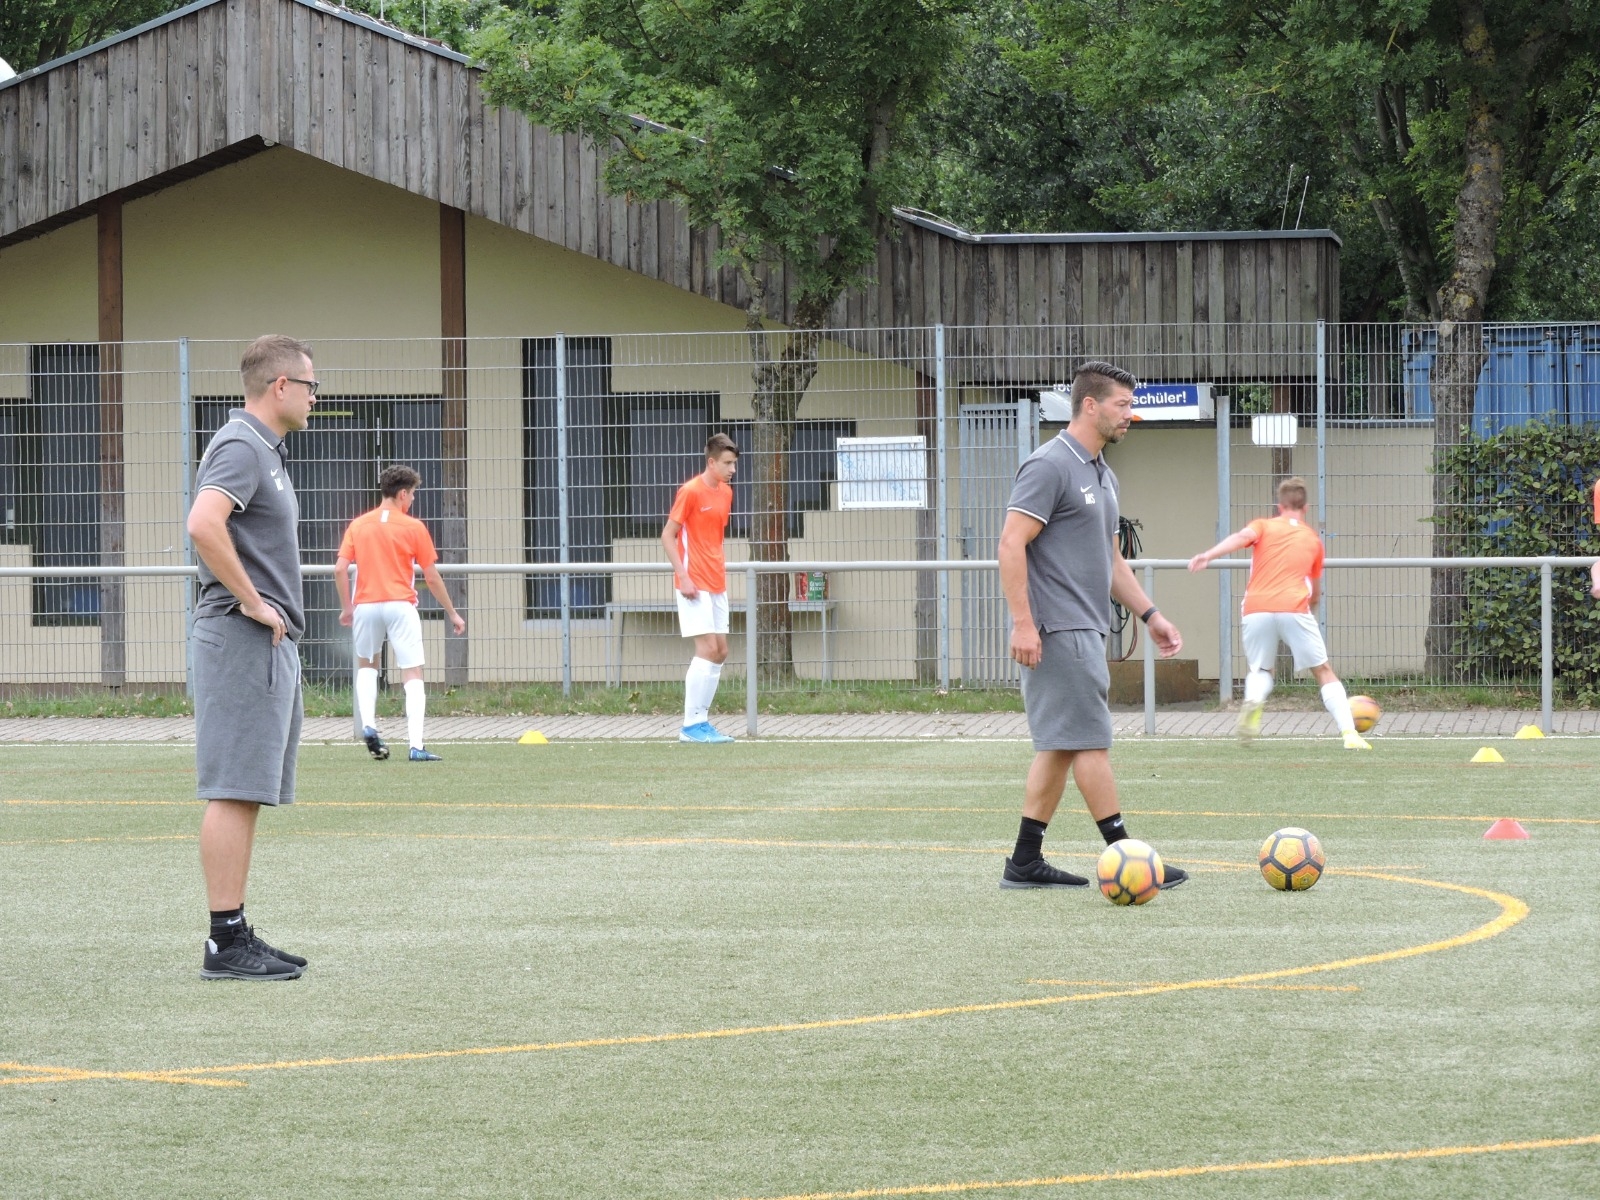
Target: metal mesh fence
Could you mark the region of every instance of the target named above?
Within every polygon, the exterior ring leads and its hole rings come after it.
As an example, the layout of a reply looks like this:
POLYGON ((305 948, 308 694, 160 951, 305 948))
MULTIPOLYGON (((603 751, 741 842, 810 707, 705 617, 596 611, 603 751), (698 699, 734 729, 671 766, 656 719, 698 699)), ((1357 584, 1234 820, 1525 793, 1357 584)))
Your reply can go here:
MULTIPOLYGON (((448 638, 436 604, 422 591, 429 678, 458 685, 540 682, 598 686, 681 679, 685 660, 669 577, 659 571, 550 571, 557 564, 663 564, 659 534, 677 487, 703 467, 706 437, 724 431, 741 447, 726 557, 765 564, 756 596, 762 690, 882 682, 921 687, 1015 687, 1006 607, 991 565, 1017 464, 1062 424, 1040 401, 1088 358, 1117 362, 1157 388, 1187 388, 1199 406, 1170 421, 1156 412, 1107 455, 1119 478, 1128 553, 1183 559, 1270 509, 1277 479, 1303 475, 1332 558, 1405 558, 1457 553, 1440 512, 1435 462, 1454 443, 1529 423, 1600 422, 1600 330, 1593 326, 1432 328, 1423 326, 1222 325, 834 330, 814 339, 781 331, 550 336, 499 339, 317 342, 321 392, 308 429, 289 435, 290 469, 299 499, 309 628, 300 648, 310 680, 347 683, 352 657, 328 569, 348 521, 377 503, 377 473, 390 462, 409 462, 423 477, 414 513, 430 526, 470 629, 448 638), (929 562, 910 571, 839 571, 826 563, 929 562)), ((191 566, 184 528, 198 455, 241 398, 237 364, 245 342, 0 345, 0 688, 37 690, 95 687, 182 688, 186 682, 185 621, 193 587, 185 578, 82 571, 191 566)), ((1522 686, 1527 678, 1503 665, 1486 672, 1451 640, 1465 586, 1460 571, 1347 568, 1329 575, 1324 615, 1335 665, 1345 676, 1438 685, 1522 686)), ((1161 573, 1161 608, 1178 621, 1200 678, 1229 680, 1240 672, 1235 616, 1242 575, 1161 573)), ((730 571, 735 673, 741 672, 746 575, 730 571)), ((1113 632, 1112 658, 1138 654, 1136 621, 1113 632)))

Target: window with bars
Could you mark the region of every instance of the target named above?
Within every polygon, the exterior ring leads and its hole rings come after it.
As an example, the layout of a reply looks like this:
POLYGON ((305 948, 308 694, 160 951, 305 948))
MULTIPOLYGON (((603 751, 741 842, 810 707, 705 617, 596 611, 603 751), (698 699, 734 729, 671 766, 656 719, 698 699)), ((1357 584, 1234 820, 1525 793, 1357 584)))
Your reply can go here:
MULTIPOLYGON (((722 420, 719 392, 614 392, 610 338, 576 337, 565 339, 566 562, 609 562, 615 538, 658 536, 679 486, 704 468, 706 442, 714 431, 726 432, 747 456, 751 445, 751 420, 722 420)), ((523 343, 525 562, 562 562, 561 461, 557 406, 556 339, 536 337, 523 343)), ((844 420, 797 420, 789 465, 787 525, 791 538, 803 534, 804 512, 828 509, 837 438, 855 436, 856 422, 844 420)), ((572 576, 569 583, 570 612, 577 618, 599 618, 611 596, 609 577, 572 576)), ((560 614, 560 579, 539 576, 527 581, 528 618, 552 618, 560 614)), ((753 489, 746 460, 736 476, 728 536, 749 536, 753 489)))

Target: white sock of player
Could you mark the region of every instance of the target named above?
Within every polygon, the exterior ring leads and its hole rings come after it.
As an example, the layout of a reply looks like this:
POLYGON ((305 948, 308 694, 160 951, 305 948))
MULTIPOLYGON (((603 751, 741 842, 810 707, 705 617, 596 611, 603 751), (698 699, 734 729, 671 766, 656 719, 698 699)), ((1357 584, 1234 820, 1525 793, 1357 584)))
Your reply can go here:
POLYGON ((424 682, 419 679, 404 682, 405 704, 409 744, 411 748, 419 749, 424 748, 424 728, 426 704, 424 682))
POLYGON ((1334 717, 1341 733, 1355 732, 1355 728, 1348 697, 1342 682, 1336 679, 1320 689, 1325 708, 1334 717))
POLYGON ((380 673, 374 668, 358 668, 355 677, 355 694, 358 718, 363 728, 376 728, 375 707, 380 673))
POLYGON ((697 656, 692 658, 686 673, 685 690, 684 729, 707 721, 710 702, 716 687, 716 675, 712 672, 721 672, 718 665, 697 656))
POLYGON ((702 690, 699 700, 699 706, 705 720, 709 720, 709 709, 713 702, 719 684, 722 667, 722 663, 707 662, 706 668, 701 686, 702 690))
POLYGON ((1244 687, 1244 699, 1247 704, 1256 705, 1264 704, 1273 689, 1273 675, 1268 671, 1256 669, 1249 672, 1246 677, 1244 687))

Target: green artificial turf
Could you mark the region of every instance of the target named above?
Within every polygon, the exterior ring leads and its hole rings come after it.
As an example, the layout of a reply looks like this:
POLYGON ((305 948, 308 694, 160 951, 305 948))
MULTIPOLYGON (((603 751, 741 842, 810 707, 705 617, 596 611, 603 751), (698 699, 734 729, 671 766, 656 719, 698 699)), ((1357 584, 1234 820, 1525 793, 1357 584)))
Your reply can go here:
MULTIPOLYGON (((981 1197, 1592 1196, 1600 1143, 1465 1153, 1459 1150, 1600 1135, 1597 900, 1600 842, 1593 741, 1499 742, 1505 766, 1469 765, 1476 742, 1379 739, 1369 755, 1323 741, 1121 742, 1114 753, 1129 828, 1193 874, 1191 882, 1138 909, 1113 908, 1094 891, 1001 891, 1029 750, 1021 743, 467 744, 441 747, 441 764, 372 763, 357 746, 310 746, 301 754, 300 804, 261 816, 248 911, 269 940, 312 959, 304 979, 279 984, 201 983, 204 900, 196 857, 192 748, 8 745, 0 763, 0 1196, 775 1197, 801 1194, 912 1195, 947 1184, 981 1197), (1305 894, 1273 893, 1253 866, 1263 836, 1292 823, 1320 834, 1330 872, 1305 894), (1530 841, 1484 842, 1482 832, 1501 815, 1522 819, 1530 841), (1279 1167, 1278 1162, 1439 1150, 1440 1156, 1279 1167), (1328 970, 1289 972, 1366 956, 1377 960, 1328 970)), ((1045 844, 1059 865, 1092 874, 1098 836, 1071 790, 1045 844)))

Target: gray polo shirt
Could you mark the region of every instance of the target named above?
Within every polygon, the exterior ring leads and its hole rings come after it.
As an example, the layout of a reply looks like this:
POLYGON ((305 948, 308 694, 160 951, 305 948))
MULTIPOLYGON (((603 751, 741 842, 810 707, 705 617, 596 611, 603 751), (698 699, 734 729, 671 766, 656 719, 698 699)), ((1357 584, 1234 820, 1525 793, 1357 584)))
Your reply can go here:
MULTIPOLYGON (((229 412, 229 421, 213 437, 201 461, 196 480, 196 494, 209 488, 224 493, 234 505, 227 528, 246 573, 264 600, 276 607, 285 619, 287 637, 297 641, 304 633, 305 623, 297 525, 299 513, 297 498, 287 471, 283 441, 257 418, 241 409, 229 412)), ((236 609, 239 602, 202 561, 199 566, 200 593, 195 616, 216 616, 236 609)))
POLYGON ((1119 514, 1117 480, 1101 454, 1091 457, 1081 443, 1064 431, 1028 457, 1019 470, 1007 508, 1043 521, 1044 527, 1026 549, 1029 597, 1035 623, 1041 631, 1090 630, 1107 634, 1111 617, 1111 567, 1119 514))

